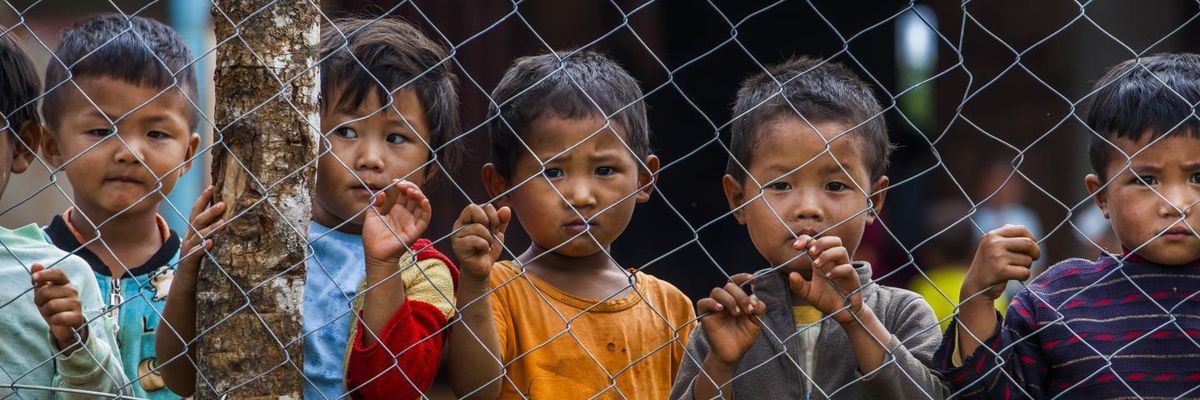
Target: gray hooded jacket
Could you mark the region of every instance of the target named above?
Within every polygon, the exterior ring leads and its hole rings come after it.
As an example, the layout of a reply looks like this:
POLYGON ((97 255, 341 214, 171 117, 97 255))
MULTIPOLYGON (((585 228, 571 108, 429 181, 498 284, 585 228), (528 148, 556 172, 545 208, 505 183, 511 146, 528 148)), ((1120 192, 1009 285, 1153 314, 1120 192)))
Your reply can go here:
MULTIPOLYGON (((929 367, 941 339, 939 325, 931 308, 918 294, 903 289, 878 285, 872 282, 870 264, 855 261, 854 266, 863 287, 863 304, 869 306, 891 334, 891 355, 887 356, 884 366, 866 375, 860 373, 848 338, 842 327, 831 317, 822 319, 812 377, 805 377, 799 368, 799 351, 796 341, 797 331, 791 310, 792 294, 784 274, 771 272, 760 277, 751 285, 754 293, 767 306, 760 336, 743 358, 736 371, 732 386, 734 398, 746 399, 942 399, 949 391, 935 371, 929 367), (812 394, 805 393, 805 381, 811 378, 814 383, 812 394)), ((701 365, 710 349, 699 322, 692 333, 670 399, 693 399, 692 387, 694 379, 708 379, 701 371, 701 365)))

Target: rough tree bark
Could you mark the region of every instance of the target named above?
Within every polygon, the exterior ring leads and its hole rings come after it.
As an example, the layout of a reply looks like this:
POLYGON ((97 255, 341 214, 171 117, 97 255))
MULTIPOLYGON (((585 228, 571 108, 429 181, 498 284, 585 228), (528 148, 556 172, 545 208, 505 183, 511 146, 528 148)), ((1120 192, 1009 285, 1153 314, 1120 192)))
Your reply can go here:
POLYGON ((318 53, 320 21, 316 1, 223 0, 213 3, 217 42, 236 36, 217 48, 215 77, 216 121, 220 141, 213 151, 212 175, 217 197, 227 204, 226 226, 213 237, 213 262, 205 260, 198 283, 197 328, 202 334, 197 345, 198 370, 196 398, 302 398, 301 312, 305 273, 306 242, 311 213, 311 196, 318 139, 318 78, 314 66, 318 53))

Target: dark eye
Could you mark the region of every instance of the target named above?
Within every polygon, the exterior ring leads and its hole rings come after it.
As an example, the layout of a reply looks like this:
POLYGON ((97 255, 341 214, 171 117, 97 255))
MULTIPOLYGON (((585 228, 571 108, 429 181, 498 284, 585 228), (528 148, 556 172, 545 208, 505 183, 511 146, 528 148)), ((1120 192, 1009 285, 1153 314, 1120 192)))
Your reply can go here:
POLYGON ((349 139, 353 139, 358 137, 358 133, 355 129, 348 127, 339 127, 334 130, 334 134, 340 137, 349 139))
POLYGON ((846 185, 840 182, 830 182, 826 184, 826 190, 836 192, 841 191, 846 189, 847 187, 846 185))
POLYGON ((790 190, 792 188, 791 184, 787 182, 777 181, 778 182, 773 182, 767 185, 767 187, 773 190, 782 191, 790 190))
POLYGON ((400 144, 408 142, 407 137, 399 134, 389 134, 386 139, 388 143, 393 144, 400 144))
POLYGON ((85 132, 90 135, 103 137, 111 135, 114 131, 111 129, 104 128, 102 129, 93 129, 85 132))
POLYGON ((613 167, 609 167, 606 166, 602 167, 598 167, 596 170, 596 174, 600 176, 605 176, 612 175, 616 171, 613 167))
POLYGON ((1153 176, 1149 175, 1141 175, 1133 178, 1130 183, 1134 185, 1153 185, 1157 184, 1157 178, 1153 176))
POLYGON ((154 139, 165 138, 168 136, 166 133, 159 131, 151 131, 147 133, 147 136, 154 139))
POLYGON ((1190 182, 1194 184, 1200 184, 1200 173, 1196 174, 1193 174, 1191 177, 1190 182))
POLYGON ((544 176, 551 179, 556 178, 563 177, 564 173, 561 169, 555 168, 547 168, 543 173, 544 176))

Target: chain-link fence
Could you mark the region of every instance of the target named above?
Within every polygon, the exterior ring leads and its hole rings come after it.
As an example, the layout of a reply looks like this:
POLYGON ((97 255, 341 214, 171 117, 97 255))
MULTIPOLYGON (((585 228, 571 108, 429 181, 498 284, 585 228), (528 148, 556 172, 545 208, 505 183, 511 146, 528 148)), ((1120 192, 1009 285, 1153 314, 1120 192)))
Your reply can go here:
MULTIPOLYGON (((1194 52, 1196 2, 990 2, 928 3, 601 1, 442 2, 438 1, 7 1, 0 12, 0 35, 30 55, 32 71, 4 65, 5 161, 0 221, 5 227, 0 268, 0 398, 98 397, 177 398, 171 390, 200 397, 649 398, 707 393, 753 398, 935 398, 1020 397, 1191 398, 1200 396, 1200 286, 1190 258, 1159 269, 1144 255, 1172 245, 1196 255, 1197 167, 1186 138, 1115 138, 1089 127, 1088 108, 1107 86, 1092 87, 1111 65, 1160 53, 1194 52), (1026 226, 1042 257, 1012 262, 1048 279, 1012 283, 994 302, 1010 321, 994 337, 958 326, 955 314, 984 293, 959 295, 981 242, 1006 223, 1026 226), (1094 137, 1147 188, 1142 203, 1100 210, 1095 200, 1129 179, 1101 174, 1090 190, 1084 183, 1094 137), (845 75, 824 86, 812 82, 838 65, 869 86, 880 108, 866 113, 793 92, 798 85, 845 88, 845 75), (824 262, 828 241, 806 253, 792 241, 838 237, 854 266, 828 277, 786 275, 824 262), (857 135, 883 121, 894 145, 883 181, 861 179, 871 148, 857 135), (1143 237, 1117 239, 1107 219, 1145 209, 1143 237), (767 97, 746 103, 741 98, 756 75, 767 97), (747 158, 773 156, 782 162, 765 174, 747 158), (40 83, 41 94, 21 97, 22 75, 40 83), (716 366, 728 350, 742 345, 728 371, 716 366), (741 126, 751 126, 747 147, 730 140, 741 126), (648 121, 648 144, 638 140, 638 118, 648 121), (1182 160, 1182 177, 1168 178, 1171 160, 1182 160), (813 179, 825 201, 805 190, 813 179), (638 83, 621 87, 618 70, 638 83)), ((1138 63, 1162 103, 1127 106, 1142 125, 1162 131, 1196 128, 1195 100, 1176 75, 1138 63), (1154 126, 1172 115, 1162 96, 1187 104, 1182 120, 1154 126)))

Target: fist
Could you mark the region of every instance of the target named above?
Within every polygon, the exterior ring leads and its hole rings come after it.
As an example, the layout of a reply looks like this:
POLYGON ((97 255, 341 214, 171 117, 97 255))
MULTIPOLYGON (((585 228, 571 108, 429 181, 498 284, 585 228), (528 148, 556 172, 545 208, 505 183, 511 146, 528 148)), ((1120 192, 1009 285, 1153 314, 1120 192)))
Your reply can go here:
POLYGON ((71 283, 63 269, 46 269, 41 263, 34 263, 31 269, 31 280, 34 287, 34 300, 40 314, 49 326, 51 335, 54 339, 57 347, 67 355, 71 353, 87 340, 86 319, 82 312, 81 302, 76 289, 71 283), (79 340, 76 340, 75 331, 79 331, 79 340))
POLYGON ((964 302, 977 297, 982 301, 992 302, 1003 294, 1005 284, 1010 280, 1024 280, 1029 278, 1031 264, 1040 257, 1040 250, 1033 235, 1023 226, 1007 225, 989 232, 981 238, 979 246, 963 284, 960 294, 960 301, 964 302))
POLYGON ((482 205, 471 204, 464 208, 455 224, 452 240, 453 251, 458 261, 461 270, 466 277, 480 281, 486 281, 493 265, 500 256, 503 246, 504 232, 511 217, 511 211, 507 206, 497 209, 490 204, 482 205))

